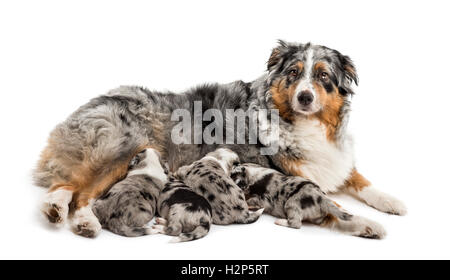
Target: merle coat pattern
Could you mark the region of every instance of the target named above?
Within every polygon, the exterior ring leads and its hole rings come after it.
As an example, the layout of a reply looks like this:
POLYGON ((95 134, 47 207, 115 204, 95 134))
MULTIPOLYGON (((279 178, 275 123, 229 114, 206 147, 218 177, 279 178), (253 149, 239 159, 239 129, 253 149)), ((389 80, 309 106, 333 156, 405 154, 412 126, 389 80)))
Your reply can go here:
POLYGON ((221 225, 226 225, 235 223, 242 224, 249 224, 257 221, 264 210, 256 212, 250 212, 246 203, 244 193, 234 182, 229 176, 232 166, 239 163, 239 156, 230 150, 222 148, 208 154, 203 158, 188 166, 181 167, 175 174, 176 177, 182 180, 196 192, 206 198, 209 202, 213 211, 212 216, 214 224, 221 225))
POLYGON ((373 234, 374 232, 361 225, 361 217, 355 217, 342 210, 340 207, 327 197, 325 193, 314 183, 298 176, 287 176, 277 171, 254 164, 244 164, 233 167, 230 177, 245 191, 248 205, 253 209, 264 208, 264 212, 279 218, 275 224, 297 229, 301 228, 303 220, 320 225, 328 223, 331 219, 337 219, 341 220, 340 225, 337 229, 352 235, 371 238, 382 238, 384 234, 380 225, 379 229, 382 235, 373 234))
POLYGON ((202 238, 208 234, 212 221, 212 210, 210 205, 204 197, 196 193, 189 187, 182 182, 171 176, 162 191, 158 200, 158 212, 161 217, 156 219, 157 225, 152 227, 152 233, 161 233, 173 236, 178 236, 171 242, 185 242, 202 238))
POLYGON ((93 212, 97 217, 103 228, 120 235, 130 237, 136 237, 150 234, 150 230, 145 226, 154 218, 156 211, 157 200, 164 183, 161 179, 153 176, 151 172, 146 172, 146 168, 151 165, 151 161, 158 160, 152 164, 160 164, 159 155, 152 149, 146 149, 135 157, 131 162, 128 176, 95 201, 92 207, 93 212))
MULTIPOLYGON (((96 236, 100 232, 101 226, 89 206, 90 201, 97 198, 126 175, 130 160, 147 146, 151 146, 160 152, 172 171, 184 165, 188 165, 220 147, 229 148, 239 154, 242 162, 255 163, 278 170, 287 175, 300 175, 315 182, 326 192, 346 191, 375 208, 388 213, 405 214, 407 210, 400 201, 377 190, 357 171, 353 160, 352 141, 347 132, 347 123, 349 118, 353 83, 357 81, 356 70, 351 60, 337 51, 320 45, 281 42, 274 49, 270 57, 266 73, 248 83, 241 81, 225 84, 206 84, 178 93, 153 91, 137 86, 123 86, 91 100, 77 110, 53 130, 34 172, 34 180, 37 185, 49 188, 41 207, 42 212, 56 227, 70 221, 76 233, 90 237, 96 236), (283 109, 290 119, 280 118, 279 139, 269 139, 259 136, 256 143, 223 145, 191 144, 173 144, 170 137, 172 128, 179 123, 171 120, 172 113, 179 109, 187 110, 192 116, 196 101, 202 102, 202 113, 211 108, 224 112, 228 109, 257 110, 272 109, 283 109), (320 110, 307 116, 296 106, 296 98, 277 105, 275 97, 284 97, 273 90, 284 78, 288 81, 296 95, 301 88, 293 88, 296 83, 310 85, 314 84, 327 91, 322 94, 326 99, 332 97, 342 102, 335 106, 336 111, 329 110, 330 106, 316 107, 320 110), (329 81, 322 83, 316 82, 319 76, 314 73, 319 62, 329 71, 329 81), (259 149, 274 143, 280 147, 275 155, 262 155, 259 149), (305 65, 302 72, 297 69, 298 74, 295 79, 291 78, 291 66, 301 62, 305 65), (325 118, 318 120, 324 112, 333 115, 332 121, 324 122, 325 118)), ((225 119, 225 133, 236 128, 225 119)))

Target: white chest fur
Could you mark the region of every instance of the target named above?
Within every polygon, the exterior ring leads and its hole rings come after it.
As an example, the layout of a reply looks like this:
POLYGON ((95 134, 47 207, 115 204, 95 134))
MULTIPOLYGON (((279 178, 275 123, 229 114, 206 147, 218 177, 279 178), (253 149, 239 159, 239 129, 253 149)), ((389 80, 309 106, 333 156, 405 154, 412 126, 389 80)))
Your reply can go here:
POLYGON ((351 136, 347 135, 337 143, 332 142, 327 140, 325 127, 317 120, 307 120, 303 119, 298 121, 294 124, 294 129, 288 132, 283 129, 280 132, 280 149, 288 148, 297 152, 302 156, 302 163, 297 168, 305 177, 319 185, 324 192, 336 192, 342 186, 354 167, 353 142, 351 136))

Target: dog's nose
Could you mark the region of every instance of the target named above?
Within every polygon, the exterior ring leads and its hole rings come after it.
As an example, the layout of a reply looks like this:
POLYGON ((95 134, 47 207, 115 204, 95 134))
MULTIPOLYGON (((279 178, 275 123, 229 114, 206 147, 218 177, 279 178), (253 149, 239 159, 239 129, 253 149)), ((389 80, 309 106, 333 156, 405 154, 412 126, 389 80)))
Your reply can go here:
POLYGON ((303 91, 299 94, 298 99, 299 103, 304 106, 308 106, 309 105, 313 102, 314 98, 314 97, 311 91, 307 90, 306 90, 304 91, 303 91))

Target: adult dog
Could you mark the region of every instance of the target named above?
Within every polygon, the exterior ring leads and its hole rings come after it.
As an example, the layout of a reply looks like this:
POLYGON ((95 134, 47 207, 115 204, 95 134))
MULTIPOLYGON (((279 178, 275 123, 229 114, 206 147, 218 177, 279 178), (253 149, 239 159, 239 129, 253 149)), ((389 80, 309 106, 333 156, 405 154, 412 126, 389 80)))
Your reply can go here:
MULTIPOLYGON (((223 145, 239 153, 242 162, 255 163, 280 170, 285 174, 302 176, 317 183, 325 192, 346 191, 382 212, 402 215, 406 213, 406 208, 400 201, 377 190, 355 169, 352 140, 346 129, 350 108, 350 100, 353 93, 351 85, 358 82, 356 70, 350 58, 326 47, 309 44, 286 43, 281 41, 269 57, 267 74, 250 83, 239 82, 223 85, 215 84, 205 85, 189 90, 181 94, 153 92, 139 87, 121 87, 92 100, 74 113, 51 133, 48 145, 43 151, 34 174, 35 184, 49 188, 42 210, 50 222, 59 225, 64 224, 69 216, 72 220, 72 227, 76 233, 86 236, 95 236, 101 228, 88 203, 99 196, 126 175, 130 160, 138 153, 147 147, 151 147, 159 151, 172 170, 197 160, 220 145, 194 144, 174 144, 171 140, 171 132, 176 123, 170 119, 175 109, 185 109, 194 114, 195 101, 202 101, 202 111, 213 108, 223 112, 227 109, 259 110, 266 109, 279 109, 279 135, 276 139, 258 138, 257 144, 235 144, 223 145), (259 150, 272 142, 277 140, 278 152, 273 155, 262 155, 259 150)), ((331 217, 325 224, 332 227, 340 221, 331 217)))

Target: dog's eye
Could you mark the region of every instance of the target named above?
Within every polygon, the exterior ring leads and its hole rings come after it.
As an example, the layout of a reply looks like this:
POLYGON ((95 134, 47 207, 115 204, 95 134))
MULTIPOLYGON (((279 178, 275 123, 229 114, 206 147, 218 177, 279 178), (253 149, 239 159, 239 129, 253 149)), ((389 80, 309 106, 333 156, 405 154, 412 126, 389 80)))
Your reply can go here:
POLYGON ((289 76, 294 77, 296 77, 298 74, 298 70, 297 69, 293 69, 289 71, 289 76))
POLYGON ((325 82, 328 81, 329 76, 328 73, 324 72, 323 71, 320 75, 320 79, 325 82))

